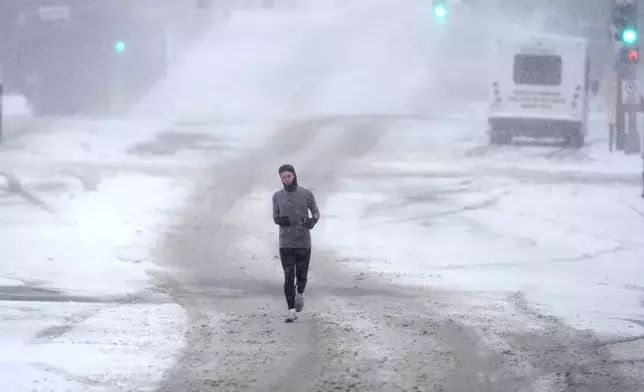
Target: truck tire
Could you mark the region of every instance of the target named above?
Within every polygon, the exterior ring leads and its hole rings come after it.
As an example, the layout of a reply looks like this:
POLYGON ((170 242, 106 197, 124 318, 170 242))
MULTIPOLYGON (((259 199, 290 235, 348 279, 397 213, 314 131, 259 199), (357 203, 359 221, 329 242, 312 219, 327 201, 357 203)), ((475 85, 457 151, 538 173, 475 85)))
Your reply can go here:
POLYGON ((567 147, 577 148, 581 148, 584 146, 585 142, 585 138, 581 131, 577 131, 567 136, 566 137, 564 142, 567 147))

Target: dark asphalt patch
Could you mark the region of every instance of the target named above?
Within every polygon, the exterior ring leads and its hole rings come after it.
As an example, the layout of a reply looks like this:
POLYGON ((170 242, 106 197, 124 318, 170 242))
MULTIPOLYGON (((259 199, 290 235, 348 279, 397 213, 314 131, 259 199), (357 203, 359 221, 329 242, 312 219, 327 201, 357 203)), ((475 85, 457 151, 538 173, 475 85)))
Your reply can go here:
POLYGON ((69 302, 89 304, 125 304, 144 303, 148 304, 152 303, 156 304, 169 303, 173 303, 159 294, 149 293, 132 295, 112 296, 90 296, 67 294, 57 290, 45 288, 28 286, 0 286, 0 301, 33 302, 47 302, 64 303, 69 302))

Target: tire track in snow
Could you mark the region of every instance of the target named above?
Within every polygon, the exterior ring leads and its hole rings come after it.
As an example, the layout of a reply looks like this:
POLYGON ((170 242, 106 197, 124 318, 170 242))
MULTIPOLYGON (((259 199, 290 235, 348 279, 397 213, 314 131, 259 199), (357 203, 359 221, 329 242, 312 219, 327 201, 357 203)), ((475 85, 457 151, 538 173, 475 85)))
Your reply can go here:
MULTIPOLYGON (((611 360, 612 355, 605 346, 609 344, 589 344, 590 341, 599 339, 591 332, 577 330, 568 326, 556 317, 550 316, 544 316, 530 308, 524 294, 519 292, 510 296, 509 301, 514 304, 517 310, 529 317, 542 327, 543 331, 536 333, 515 334, 510 340, 515 352, 516 356, 531 364, 538 373, 532 376, 540 380, 548 380, 550 390, 555 390, 567 392, 592 391, 611 391, 636 392, 640 391, 639 383, 632 380, 625 379, 618 364, 611 360)), ((638 339, 629 339, 633 341, 638 339)))

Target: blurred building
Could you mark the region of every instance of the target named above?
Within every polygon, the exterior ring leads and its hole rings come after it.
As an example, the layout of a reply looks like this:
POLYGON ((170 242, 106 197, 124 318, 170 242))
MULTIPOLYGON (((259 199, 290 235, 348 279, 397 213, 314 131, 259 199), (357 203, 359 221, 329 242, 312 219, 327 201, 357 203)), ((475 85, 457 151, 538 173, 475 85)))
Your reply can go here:
POLYGON ((37 113, 71 114, 103 111, 116 100, 125 103, 134 100, 166 74, 170 60, 209 24, 213 2, 208 0, 109 0, 23 0, 0 2, 0 57, 7 91, 25 95, 37 113))

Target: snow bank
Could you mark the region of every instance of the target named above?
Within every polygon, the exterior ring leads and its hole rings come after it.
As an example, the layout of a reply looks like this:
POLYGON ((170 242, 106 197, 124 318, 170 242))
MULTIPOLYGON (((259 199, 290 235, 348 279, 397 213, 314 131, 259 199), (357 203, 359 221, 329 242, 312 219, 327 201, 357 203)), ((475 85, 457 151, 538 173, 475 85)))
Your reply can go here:
POLYGON ((154 267, 156 261, 151 259, 149 249, 154 248, 161 228, 166 224, 166 216, 187 197, 188 187, 182 187, 178 180, 125 174, 99 179, 95 184, 97 191, 84 190, 80 180, 71 176, 45 174, 41 177, 21 177, 23 190, 43 204, 35 205, 17 194, 9 195, 12 207, 0 217, 0 235, 3 239, 3 259, 1 277, 15 281, 38 282, 43 286, 65 291, 69 294, 89 295, 93 296, 120 295, 139 292, 148 286, 147 270, 154 267))

